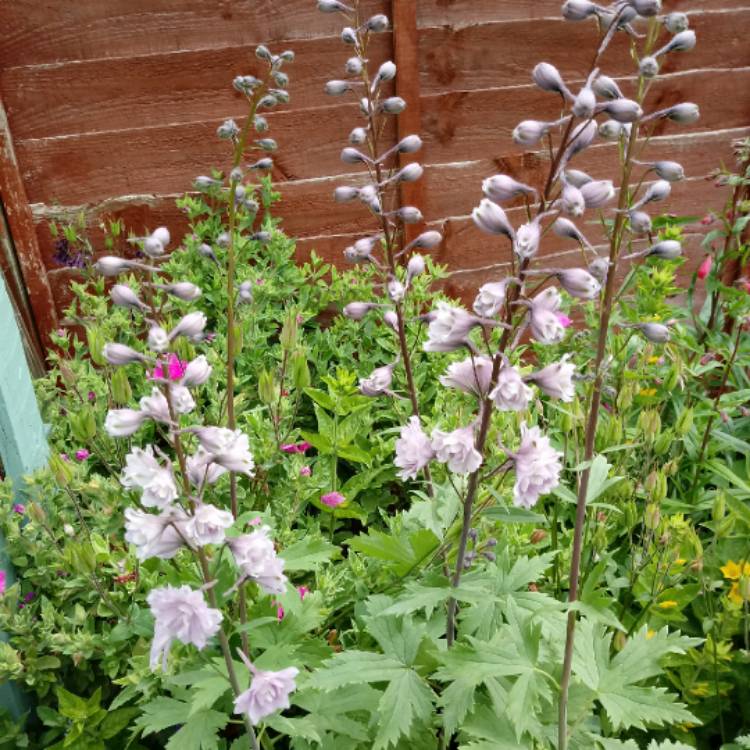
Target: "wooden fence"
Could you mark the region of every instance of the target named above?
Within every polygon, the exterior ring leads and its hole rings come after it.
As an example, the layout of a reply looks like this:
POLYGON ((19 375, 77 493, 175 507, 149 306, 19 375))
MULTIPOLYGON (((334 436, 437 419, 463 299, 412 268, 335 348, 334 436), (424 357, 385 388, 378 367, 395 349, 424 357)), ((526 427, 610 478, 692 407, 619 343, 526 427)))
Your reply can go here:
MULTIPOLYGON (((281 144, 273 175, 284 195, 280 210, 287 233, 298 238, 298 257, 303 260, 313 248, 326 259, 339 261, 341 250, 370 225, 358 206, 333 205, 332 190, 349 168, 339 160, 340 148, 357 119, 356 104, 323 96, 324 81, 340 76, 347 49, 339 42, 340 17, 318 13, 313 0, 53 0, 17 0, 0 5, 0 96, 8 120, 0 116, 0 137, 4 151, 0 192, 36 323, 42 332, 50 329, 67 299, 72 271, 56 266, 48 222, 83 214, 94 235, 103 216, 120 217, 137 233, 164 223, 177 232, 186 225, 173 203, 197 175, 226 162, 226 146, 215 137, 216 126, 228 116, 241 116, 245 106, 231 86, 232 77, 255 70, 254 47, 258 42, 295 50, 290 104, 270 115, 272 134, 281 144)), ((394 32, 380 36, 371 57, 397 60, 400 92, 411 104, 391 138, 415 129, 423 136, 426 177, 410 198, 417 201, 429 224, 445 233, 445 241, 435 256, 451 268, 450 291, 466 295, 507 259, 507 249, 480 235, 467 216, 481 197, 481 179, 502 170, 530 183, 539 182, 546 156, 523 151, 511 142, 510 132, 520 119, 557 117, 558 100, 530 85, 530 70, 541 59, 555 64, 572 84, 587 70, 596 31, 591 23, 565 23, 559 16, 560 0, 367 0, 367 11, 387 13, 394 21, 394 32)), ((686 100, 699 103, 703 117, 694 127, 659 126, 644 156, 681 160, 689 178, 675 187, 669 209, 699 216, 724 201, 706 175, 721 162, 731 160, 731 141, 750 134, 750 2, 746 0, 664 0, 665 9, 687 11, 700 42, 693 52, 668 56, 651 98, 654 108, 686 100)), ((601 142, 587 153, 581 165, 597 177, 610 176, 615 157, 614 146, 601 142)), ((622 78, 633 74, 623 34, 603 63, 607 74, 622 78)), ((545 249, 566 263, 565 245, 552 242, 545 249)), ((688 249, 695 259, 702 253, 696 239, 688 249)))

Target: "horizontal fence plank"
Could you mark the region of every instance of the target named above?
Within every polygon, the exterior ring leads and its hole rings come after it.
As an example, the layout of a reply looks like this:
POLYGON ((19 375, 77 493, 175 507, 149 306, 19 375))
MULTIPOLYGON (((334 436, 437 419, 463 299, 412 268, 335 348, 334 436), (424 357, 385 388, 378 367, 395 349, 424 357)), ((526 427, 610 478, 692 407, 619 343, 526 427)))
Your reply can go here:
MULTIPOLYGON (((16 140, 190 122, 243 112, 243 99, 230 86, 234 75, 258 72, 252 46, 232 46, 219 49, 202 49, 131 57, 43 65, 10 67, 0 71, 0 86, 16 140)), ((527 20, 481 24, 455 30, 449 27, 425 28, 419 34, 420 83, 423 95, 448 91, 481 89, 530 83, 530 70, 541 58, 554 63, 569 81, 580 79, 587 69, 596 34, 588 24, 570 24, 558 19, 527 20)), ((663 73, 686 69, 750 67, 750 45, 746 44, 745 29, 750 27, 750 8, 734 13, 697 13, 692 21, 700 44, 690 53, 669 55, 663 60, 663 73)), ((336 36, 312 40, 292 40, 287 43, 297 54, 296 64, 289 66, 291 101, 286 110, 330 104, 323 92, 324 82, 341 74, 341 64, 347 51, 336 36)), ((633 70, 626 37, 617 37, 603 64, 609 76, 629 75, 633 70)), ((391 35, 378 35, 367 55, 375 66, 391 54, 391 35)))
MULTIPOLYGON (((204 172, 212 165, 220 167, 226 162, 226 145, 215 138, 215 129, 220 120, 209 122, 56 138, 18 141, 16 147, 31 203, 93 203, 127 193, 177 193, 185 189, 198 171, 204 172)), ((432 95, 421 98, 422 134, 426 146, 420 157, 425 164, 503 157, 520 153, 509 137, 515 124, 528 117, 551 119, 557 115, 555 99, 530 86, 432 95)), ((340 148, 352 126, 357 123, 356 105, 342 104, 305 111, 282 112, 270 115, 271 134, 281 143, 274 174, 276 180, 287 181, 344 173, 350 169, 339 160, 340 148)), ((701 104, 702 118, 694 127, 681 128, 670 123, 657 123, 653 134, 699 132, 744 126, 750 123, 750 98, 725 94, 728 73, 719 71, 696 71, 657 80, 650 98, 649 110, 687 100, 701 104)), ((732 71, 730 78, 735 92, 750 90, 750 69, 732 71)), ((392 130, 384 140, 395 137, 392 130)))
MULTIPOLYGON (((0 12, 3 33, 0 37, 0 67, 150 54, 191 49, 244 45, 336 34, 344 24, 340 16, 320 13, 312 0, 214 0, 78 0, 74 2, 39 3, 33 0, 15 0, 1 4, 0 12)), ((364 13, 389 12, 390 0, 362 0, 364 13)))

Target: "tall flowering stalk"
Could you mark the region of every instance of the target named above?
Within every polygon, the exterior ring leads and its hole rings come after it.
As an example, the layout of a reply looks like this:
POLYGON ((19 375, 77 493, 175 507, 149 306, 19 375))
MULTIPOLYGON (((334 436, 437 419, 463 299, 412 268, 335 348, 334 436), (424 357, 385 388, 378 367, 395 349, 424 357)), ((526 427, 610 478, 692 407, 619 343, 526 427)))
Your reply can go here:
POLYGON ((104 358, 112 367, 149 367, 153 390, 141 398, 137 408, 111 409, 104 426, 113 438, 131 438, 145 425, 153 423, 154 441, 143 448, 132 447, 120 480, 124 488, 140 494, 140 507, 125 510, 126 540, 135 546, 138 559, 170 559, 186 551, 193 555, 203 584, 200 588, 163 586, 152 590, 147 599, 155 620, 151 668, 166 667, 171 644, 176 640, 203 650, 214 636, 218 639, 235 699, 235 711, 243 715, 251 749, 259 748, 253 725, 280 708, 287 707, 298 669, 291 667, 279 672, 261 672, 251 664, 247 628, 247 586, 253 584, 260 595, 280 595, 287 589, 283 558, 278 557, 266 525, 247 533, 237 527, 237 475, 254 476, 255 467, 247 435, 236 429, 234 371, 238 334, 235 283, 238 254, 252 242, 266 242, 269 232, 254 230, 259 207, 253 196, 256 187, 246 183, 244 162, 249 148, 257 152, 248 168, 252 172, 268 172, 273 162, 266 154, 276 149, 275 141, 264 136, 249 144, 250 132, 265 133, 269 124, 257 111, 288 100, 283 64, 294 59, 291 52, 275 55, 261 45, 255 54, 268 65, 265 79, 242 75, 234 79, 234 88, 246 96, 251 110, 241 129, 232 119, 219 126, 218 136, 232 142, 233 158, 226 188, 222 179, 198 177, 197 187, 221 193, 228 205, 228 231, 217 237, 200 237, 200 252, 221 267, 210 241, 225 249, 227 301, 226 426, 205 424, 196 415, 196 392, 210 381, 214 370, 203 353, 186 362, 179 356, 205 340, 207 319, 203 312, 180 310, 181 303, 193 303, 201 297, 201 289, 190 282, 166 277, 158 265, 172 239, 164 226, 137 241, 145 259, 137 262, 110 256, 99 259, 94 268, 109 277, 136 270, 143 276, 139 291, 122 282, 112 286, 112 303, 131 309, 143 326, 139 347, 110 342, 103 349, 104 358), (234 594, 238 601, 242 649, 239 653, 253 676, 249 690, 242 692, 225 623, 232 620, 234 594), (217 576, 221 547, 229 550, 237 570, 236 584, 219 592, 217 576), (223 501, 217 484, 224 474, 229 474, 229 511, 207 500, 223 501))
MULTIPOLYGON (((397 75, 396 65, 389 60, 374 68, 367 57, 374 35, 390 29, 390 20, 382 13, 365 19, 358 0, 349 5, 333 0, 319 0, 318 7, 322 12, 342 14, 347 23, 341 34, 342 42, 351 47, 353 54, 345 64, 346 79, 328 81, 324 89, 328 95, 337 97, 351 95, 357 99, 364 124, 351 130, 348 146, 340 152, 343 163, 366 168, 364 184, 340 186, 335 190, 334 199, 341 203, 359 200, 370 212, 377 225, 377 232, 358 240, 343 252, 349 262, 373 264, 380 272, 383 303, 352 303, 343 311, 346 316, 360 321, 370 310, 378 310, 386 324, 393 329, 398 341, 399 362, 378 369, 360 383, 363 395, 378 396, 389 390, 394 369, 398 365, 403 366, 412 413, 419 420, 420 408, 406 323, 407 302, 413 279, 424 271, 425 263, 419 252, 436 248, 443 239, 438 231, 426 231, 407 243, 405 226, 422 223, 422 214, 416 206, 399 206, 399 188, 403 183, 419 181, 424 169, 414 161, 399 169, 399 155, 417 153, 423 143, 417 134, 408 135, 390 148, 383 147, 382 137, 389 120, 404 112, 407 102, 386 92, 397 75)), ((433 493, 431 478, 426 467, 427 491, 433 493)))

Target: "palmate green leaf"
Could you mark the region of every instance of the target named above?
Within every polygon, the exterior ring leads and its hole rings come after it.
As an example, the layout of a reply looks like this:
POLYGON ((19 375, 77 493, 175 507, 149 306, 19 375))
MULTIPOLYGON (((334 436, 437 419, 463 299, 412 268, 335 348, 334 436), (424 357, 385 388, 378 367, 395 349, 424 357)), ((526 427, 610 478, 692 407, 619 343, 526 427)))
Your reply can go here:
POLYGON ((596 747, 601 748, 601 750, 640 750, 638 744, 632 739, 624 741, 617 739, 607 738, 591 735, 592 741, 596 743, 596 747))
POLYGON ((693 750, 695 749, 685 743, 668 740, 660 742, 653 740, 648 746, 647 750, 693 750))
POLYGON ((185 723, 189 717, 190 709, 190 704, 170 697, 159 696, 142 707, 142 713, 135 722, 136 727, 142 730, 143 736, 155 733, 176 725, 185 723))
POLYGON ((375 638, 385 655, 393 658, 408 666, 412 665, 416 657, 421 642, 427 631, 427 624, 422 622, 415 623, 410 617, 384 616, 384 612, 393 601, 390 597, 383 595, 376 595, 368 598, 366 604, 368 615, 364 620, 368 634, 375 638))
POLYGON ((466 576, 458 587, 452 587, 449 580, 440 574, 433 574, 424 578, 422 583, 415 581, 410 581, 406 584, 402 593, 392 604, 383 611, 383 615, 405 615, 424 610, 429 618, 437 607, 442 606, 451 596, 460 602, 476 604, 486 601, 488 597, 492 600, 492 592, 486 588, 484 579, 470 580, 466 576))
POLYGON ((293 703, 309 712, 308 718, 318 733, 333 732, 360 742, 370 741, 371 733, 365 723, 347 715, 350 713, 371 716, 378 704, 383 693, 367 684, 349 685, 325 692, 305 688, 293 696, 293 703))
POLYGON ((645 729, 650 726, 661 726, 683 722, 699 722, 681 703, 676 703, 676 696, 668 693, 666 688, 648 687, 641 687, 630 685, 623 685, 610 692, 599 691, 597 698, 605 709, 614 730, 629 728, 645 729))
POLYGON ((486 705, 480 705, 462 725, 461 732, 477 740, 460 745, 461 750, 532 750, 534 743, 531 739, 519 741, 506 712, 499 712, 486 705))
POLYGON ((339 549, 320 537, 308 536, 285 548, 281 555, 284 561, 285 570, 294 572, 301 571, 314 571, 323 563, 329 561, 339 549))
POLYGON ((408 737, 416 720, 422 724, 429 722, 433 714, 434 693, 416 672, 408 668, 390 682, 378 705, 378 730, 373 750, 384 750, 391 745, 395 745, 400 737, 408 737))
POLYGON ((322 690, 332 690, 348 684, 377 683, 390 682, 407 669, 401 662, 378 653, 355 650, 348 650, 336 654, 320 669, 313 673, 307 685, 322 690))
POLYGON ((348 545, 356 551, 371 557, 392 563, 395 571, 399 575, 405 575, 428 558, 431 553, 439 546, 439 539, 428 528, 409 533, 404 533, 399 536, 372 529, 368 535, 362 534, 347 541, 348 545))
POLYGON ((743 496, 750 497, 750 483, 737 475, 727 466, 723 463, 717 460, 708 461, 709 468, 742 492, 743 496))
POLYGON ((164 750, 218 750, 219 746, 218 732, 229 722, 229 715, 209 709, 195 712, 182 727, 174 734, 170 738, 164 750))
MULTIPOLYGON (((321 743, 321 738, 315 724, 314 717, 310 716, 289 718, 278 713, 264 719, 264 723, 276 731, 285 735, 291 738, 300 738, 312 741, 319 744, 321 743)), ((247 743, 245 743, 244 750, 247 743)))

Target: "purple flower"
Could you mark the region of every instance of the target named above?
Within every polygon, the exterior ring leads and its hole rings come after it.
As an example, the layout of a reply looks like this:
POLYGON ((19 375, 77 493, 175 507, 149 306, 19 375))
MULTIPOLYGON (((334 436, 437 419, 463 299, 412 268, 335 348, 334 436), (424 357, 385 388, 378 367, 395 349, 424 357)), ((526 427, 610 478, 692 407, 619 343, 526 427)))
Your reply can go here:
POLYGON ((334 491, 321 496, 321 502, 325 505, 333 509, 343 504, 346 500, 345 496, 338 492, 334 491))
POLYGON ((60 458, 64 461, 68 461, 70 460, 68 454, 66 453, 60 453, 60 458))
POLYGON ((63 238, 59 238, 54 244, 55 252, 52 259, 59 265, 70 268, 83 268, 85 265, 85 256, 71 247, 67 239, 63 238))
POLYGON ((565 355, 559 362, 550 365, 528 376, 527 379, 535 384, 548 396, 559 399, 565 402, 571 402, 575 396, 575 385, 573 381, 573 376, 575 372, 575 365, 568 362, 569 355, 565 355))
POLYGON ((482 462, 482 457, 475 447, 473 426, 467 426, 448 433, 435 429, 432 434, 432 444, 436 460, 447 464, 450 471, 460 474, 468 474, 477 470, 482 462))
POLYGON ((551 445, 548 437, 542 435, 538 426, 530 428, 521 424, 521 444, 517 452, 511 455, 515 462, 516 478, 514 489, 514 506, 529 508, 534 506, 541 495, 551 492, 559 483, 562 453, 555 450, 551 445))
POLYGON ((299 443, 293 444, 284 444, 280 446, 280 450, 285 453, 290 454, 303 454, 312 447, 310 443, 304 441, 299 443))
POLYGON ((304 600, 305 597, 310 591, 307 587, 303 585, 298 587, 297 590, 299 594, 301 600, 304 600))
POLYGON ((486 357, 470 357, 462 361, 451 364, 444 375, 440 377, 440 383, 446 387, 482 396, 486 395, 489 390, 493 366, 492 361, 486 357))
POLYGON ((241 657, 252 674, 252 679, 250 687, 236 698, 234 705, 235 713, 246 713, 253 725, 257 725, 259 721, 281 709, 290 708, 289 696, 296 688, 295 678, 299 674, 299 670, 293 666, 280 671, 260 671, 252 665, 244 654, 240 652, 241 657))
POLYGON ((89 391, 87 395, 87 397, 89 402, 93 402, 96 400, 96 396, 95 392, 91 391, 89 391))
POLYGON ((301 467, 299 472, 300 476, 306 477, 310 476, 312 472, 310 467, 305 465, 301 467))
POLYGON ((523 381, 522 377, 514 367, 509 364, 504 364, 499 372, 496 386, 490 395, 496 407, 502 411, 522 411, 527 408, 533 392, 523 381))
POLYGON ((4 594, 6 587, 7 575, 5 570, 0 569, 0 595, 4 594))
POLYGON ((401 429, 400 436, 395 445, 396 453, 394 464, 402 470, 396 474, 403 480, 416 478, 418 472, 427 465, 434 455, 431 441, 423 431, 418 417, 412 416, 407 424, 401 429))
POLYGON ((75 458, 79 461, 84 461, 89 458, 90 452, 86 449, 78 449, 75 454, 75 458))
POLYGON ((12 510, 16 513, 22 516, 25 512, 25 507, 22 503, 17 503, 12 506, 12 510))

